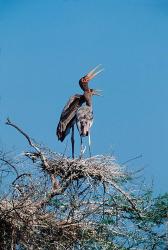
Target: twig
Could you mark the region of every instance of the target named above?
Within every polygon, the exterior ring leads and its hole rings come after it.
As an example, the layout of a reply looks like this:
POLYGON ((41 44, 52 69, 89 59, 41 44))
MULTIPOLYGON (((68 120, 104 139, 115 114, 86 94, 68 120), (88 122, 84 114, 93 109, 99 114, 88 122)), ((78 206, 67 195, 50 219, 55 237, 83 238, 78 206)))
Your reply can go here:
POLYGON ((0 161, 4 162, 10 166, 15 172, 18 178, 19 174, 15 166, 7 160, 3 158, 0 158, 0 161))
POLYGON ((49 199, 55 195, 55 193, 57 193, 56 189, 58 188, 59 184, 55 177, 55 175, 50 173, 50 172, 47 170, 51 168, 50 167, 48 163, 47 159, 44 155, 41 150, 38 146, 34 144, 30 137, 29 137, 27 133, 26 133, 20 128, 18 126, 11 122, 9 118, 7 118, 6 125, 12 126, 13 127, 23 135, 27 140, 30 146, 34 148, 38 153, 37 155, 41 160, 43 164, 43 166, 46 172, 49 174, 52 185, 51 191, 48 194, 48 200, 44 199, 41 204, 48 202, 49 199))
POLYGON ((120 164, 122 164, 123 165, 127 163, 135 160, 143 157, 143 155, 141 154, 137 156, 129 159, 126 161, 120 164))
POLYGON ((139 217, 142 218, 142 217, 139 211, 136 207, 136 205, 133 201, 129 194, 127 193, 118 186, 115 182, 111 181, 111 185, 118 191, 125 196, 128 201, 131 205, 133 209, 137 212, 139 217))
POLYGON ((35 145, 27 134, 21 129, 16 125, 15 124, 11 122, 9 118, 7 118, 6 125, 12 126, 13 127, 21 133, 27 140, 30 146, 32 146, 36 151, 40 153, 41 152, 39 148, 35 145))
POLYGON ((17 180, 24 176, 32 177, 31 176, 31 174, 25 173, 18 175, 16 179, 12 182, 12 185, 14 185, 17 180))

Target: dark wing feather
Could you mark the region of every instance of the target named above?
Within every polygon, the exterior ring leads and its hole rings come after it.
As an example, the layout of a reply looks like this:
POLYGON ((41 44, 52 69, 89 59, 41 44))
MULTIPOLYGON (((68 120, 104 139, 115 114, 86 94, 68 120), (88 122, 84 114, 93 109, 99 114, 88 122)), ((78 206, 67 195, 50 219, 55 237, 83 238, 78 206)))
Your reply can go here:
POLYGON ((81 95, 75 94, 77 95, 72 96, 67 103, 64 108, 61 114, 59 124, 58 122, 57 131, 58 140, 59 140, 63 141, 65 138, 69 133, 72 126, 75 122, 76 111, 77 111, 80 106, 84 103, 84 97, 81 95))

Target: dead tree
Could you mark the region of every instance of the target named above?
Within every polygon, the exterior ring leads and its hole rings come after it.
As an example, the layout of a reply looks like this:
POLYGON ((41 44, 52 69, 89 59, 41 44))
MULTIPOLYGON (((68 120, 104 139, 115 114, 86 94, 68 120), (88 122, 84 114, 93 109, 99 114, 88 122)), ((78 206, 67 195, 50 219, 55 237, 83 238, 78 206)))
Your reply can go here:
POLYGON ((4 183, 6 174, 11 181, 8 189, 1 194, 0 205, 0 235, 1 249, 7 250, 12 249, 74 249, 133 249, 133 247, 138 247, 138 249, 148 249, 149 244, 156 250, 155 245, 164 244, 165 238, 165 233, 156 233, 151 225, 149 226, 146 219, 148 215, 152 202, 151 198, 144 200, 144 194, 136 185, 130 184, 133 177, 132 173, 128 172, 125 166, 120 166, 113 157, 107 156, 96 156, 85 159, 70 159, 60 154, 51 152, 51 151, 35 143, 33 139, 19 127, 8 119, 6 123, 7 125, 16 129, 27 141, 30 147, 27 151, 21 154, 17 160, 16 156, 12 161, 9 156, 5 154, 0 154, 1 167, 0 169, 4 183))

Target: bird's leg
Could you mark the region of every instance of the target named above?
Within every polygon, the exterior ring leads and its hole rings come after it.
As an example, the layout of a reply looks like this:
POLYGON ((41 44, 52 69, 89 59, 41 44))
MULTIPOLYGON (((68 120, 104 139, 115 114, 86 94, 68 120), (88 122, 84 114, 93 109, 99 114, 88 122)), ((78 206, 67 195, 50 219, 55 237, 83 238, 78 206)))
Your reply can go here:
POLYGON ((86 145, 84 148, 83 143, 82 136, 80 136, 81 142, 81 146, 80 159, 81 159, 86 149, 86 145))
POLYGON ((75 143, 74 138, 74 126, 73 124, 72 129, 71 139, 72 149, 72 157, 74 160, 74 141, 75 143))
POLYGON ((83 155, 83 151, 82 148, 83 150, 83 145, 82 136, 80 136, 80 159, 81 159, 83 155))
POLYGON ((88 132, 88 136, 89 150, 89 155, 91 158, 91 142, 90 131, 88 132))

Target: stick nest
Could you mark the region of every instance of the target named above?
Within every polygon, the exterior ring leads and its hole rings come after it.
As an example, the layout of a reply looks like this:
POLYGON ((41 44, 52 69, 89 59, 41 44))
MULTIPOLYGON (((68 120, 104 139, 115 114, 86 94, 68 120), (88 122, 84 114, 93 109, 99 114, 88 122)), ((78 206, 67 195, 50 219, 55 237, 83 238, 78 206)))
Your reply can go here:
POLYGON ((128 178, 128 174, 125 169, 125 168, 116 163, 115 157, 99 155, 90 158, 82 159, 71 159, 64 156, 64 158, 62 155, 56 154, 48 162, 48 166, 43 166, 44 169, 50 173, 55 174, 53 175, 59 176, 65 179, 70 177, 72 179, 87 178, 91 178, 97 181, 105 182, 107 183, 116 182, 120 182, 121 180, 125 180, 128 178))

